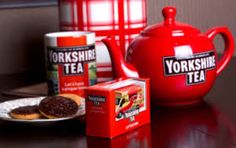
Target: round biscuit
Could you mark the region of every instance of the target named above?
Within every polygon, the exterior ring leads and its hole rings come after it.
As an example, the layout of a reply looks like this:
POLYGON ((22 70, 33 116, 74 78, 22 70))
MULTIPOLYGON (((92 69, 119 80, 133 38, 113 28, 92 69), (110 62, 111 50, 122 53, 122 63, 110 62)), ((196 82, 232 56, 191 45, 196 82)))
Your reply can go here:
POLYGON ((76 102, 79 107, 81 103, 81 97, 79 95, 67 93, 61 93, 63 94, 59 94, 59 96, 62 96, 70 99, 76 102))

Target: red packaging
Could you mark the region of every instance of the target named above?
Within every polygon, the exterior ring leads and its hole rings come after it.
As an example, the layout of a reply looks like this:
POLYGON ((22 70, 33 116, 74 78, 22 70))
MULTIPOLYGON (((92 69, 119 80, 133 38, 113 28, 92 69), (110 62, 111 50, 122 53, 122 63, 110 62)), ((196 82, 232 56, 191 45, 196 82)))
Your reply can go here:
POLYGON ((149 83, 149 79, 143 79, 129 78, 127 79, 119 79, 112 81, 107 82, 98 84, 90 87, 86 89, 86 134, 90 136, 94 136, 108 138, 112 138, 124 133, 130 131, 143 125, 150 122, 150 106, 149 83))
POLYGON ((95 33, 93 32, 71 31, 73 32, 61 32, 47 33, 45 36, 46 62, 48 88, 48 95, 55 95, 63 93, 70 93, 79 95, 80 97, 84 98, 84 89, 88 86, 93 85, 97 82, 96 71, 96 61, 95 38, 95 33))

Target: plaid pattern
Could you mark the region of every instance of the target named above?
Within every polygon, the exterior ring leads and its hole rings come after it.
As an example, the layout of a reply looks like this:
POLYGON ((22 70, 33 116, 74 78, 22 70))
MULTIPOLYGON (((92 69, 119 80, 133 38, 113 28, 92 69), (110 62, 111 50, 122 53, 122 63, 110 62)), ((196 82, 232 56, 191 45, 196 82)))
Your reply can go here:
POLYGON ((96 40, 97 42, 96 47, 97 53, 98 81, 103 81, 111 79, 112 75, 112 71, 110 59, 107 49, 104 44, 99 41, 107 36, 114 36, 121 48, 124 56, 126 51, 127 47, 131 41, 135 37, 143 30, 147 23, 146 12, 146 0, 59 0, 60 24, 61 30, 79 30, 94 31, 96 34, 96 40))

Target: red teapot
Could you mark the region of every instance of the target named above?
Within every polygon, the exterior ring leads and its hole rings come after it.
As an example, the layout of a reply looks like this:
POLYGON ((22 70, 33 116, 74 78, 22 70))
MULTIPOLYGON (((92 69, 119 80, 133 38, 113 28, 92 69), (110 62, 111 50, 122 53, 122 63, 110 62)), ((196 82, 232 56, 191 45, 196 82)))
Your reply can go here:
POLYGON ((234 52, 234 40, 232 35, 226 27, 217 27, 211 29, 205 33, 201 33, 198 29, 186 24, 175 21, 176 11, 175 7, 165 7, 162 11, 164 17, 164 21, 162 24, 158 24, 147 27, 139 36, 132 41, 127 50, 126 61, 125 61, 121 52, 113 36, 102 40, 108 48, 112 62, 114 78, 125 77, 149 77, 151 85, 151 97, 153 102, 162 105, 172 106, 179 105, 185 105, 197 103, 201 101, 203 97, 207 94, 213 85, 216 78, 219 75, 229 62, 234 52), (219 34, 224 38, 225 48, 223 56, 219 61, 217 58, 216 50, 213 44, 214 37, 219 34))

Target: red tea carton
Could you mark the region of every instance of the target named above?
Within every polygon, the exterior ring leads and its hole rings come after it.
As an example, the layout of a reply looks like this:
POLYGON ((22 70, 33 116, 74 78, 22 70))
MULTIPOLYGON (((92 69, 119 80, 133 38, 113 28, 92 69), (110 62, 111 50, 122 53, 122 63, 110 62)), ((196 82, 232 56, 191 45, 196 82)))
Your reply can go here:
POLYGON ((86 134, 90 136, 94 136, 108 138, 112 138, 124 133, 130 131, 143 125, 150 122, 150 104, 149 83, 148 79, 127 78, 125 79, 119 79, 111 81, 98 84, 90 87, 85 90, 86 98, 86 134))

